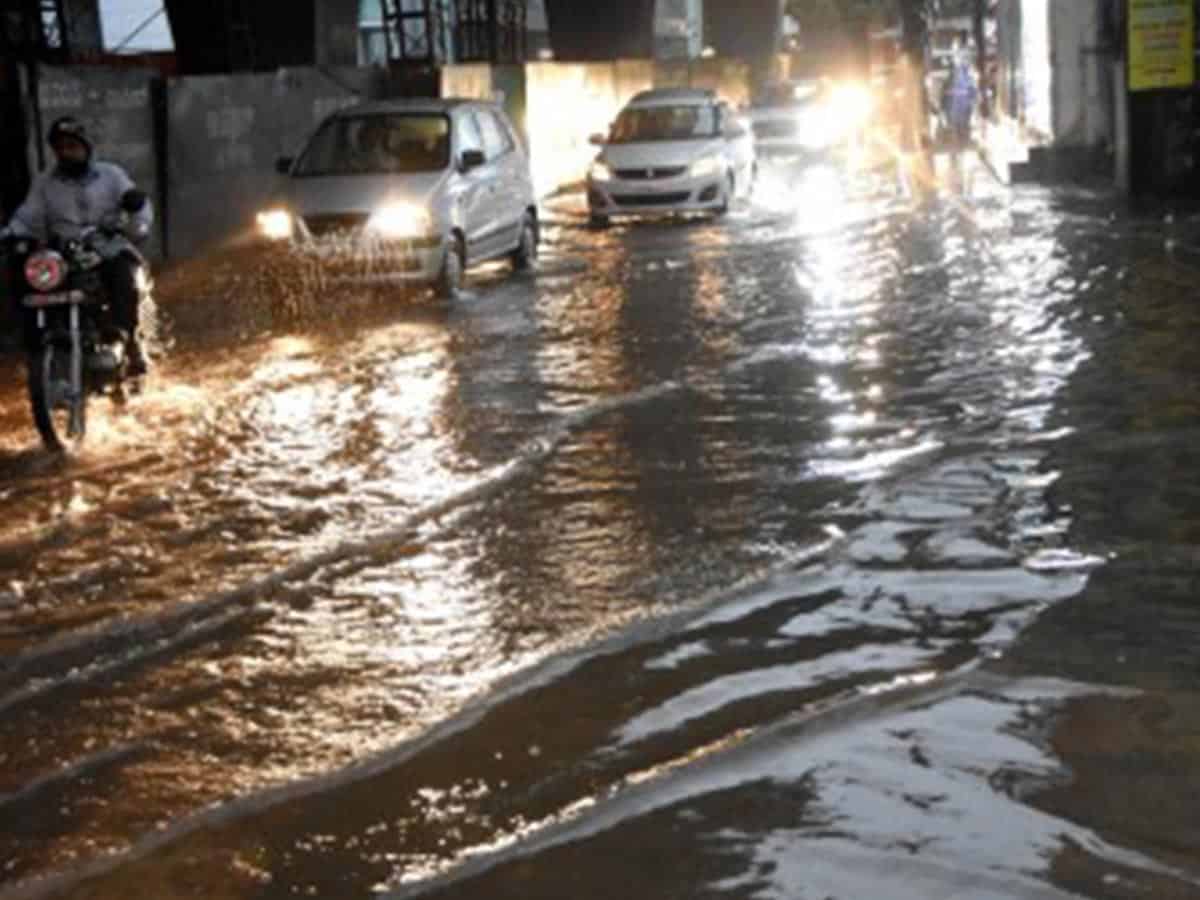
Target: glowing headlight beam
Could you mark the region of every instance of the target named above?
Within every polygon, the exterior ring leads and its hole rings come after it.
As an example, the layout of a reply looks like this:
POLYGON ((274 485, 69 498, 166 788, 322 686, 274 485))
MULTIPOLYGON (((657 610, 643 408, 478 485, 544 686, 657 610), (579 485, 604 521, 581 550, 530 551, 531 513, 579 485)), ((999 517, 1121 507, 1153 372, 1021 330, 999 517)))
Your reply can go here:
POLYGON ((693 177, 699 178, 716 176, 722 173, 723 163, 719 157, 705 157, 692 163, 689 169, 689 174, 693 177))
POLYGON ((258 229, 262 236, 271 240, 285 240, 292 236, 293 223, 291 214, 286 210, 277 209, 261 212, 256 216, 258 229))
POLYGON ((370 217, 367 224, 367 230, 375 235, 386 238, 412 238, 426 236, 431 230, 431 221, 428 213, 424 208, 410 204, 394 204, 379 208, 370 217))
POLYGON ((843 84, 834 89, 829 99, 830 108, 837 111, 839 118, 853 127, 863 124, 869 119, 872 111, 873 103, 870 91, 862 85, 852 84, 843 84))
POLYGON ((604 162, 597 160, 592 165, 589 171, 590 178, 594 181, 601 182, 609 181, 613 179, 613 172, 610 166, 604 162))

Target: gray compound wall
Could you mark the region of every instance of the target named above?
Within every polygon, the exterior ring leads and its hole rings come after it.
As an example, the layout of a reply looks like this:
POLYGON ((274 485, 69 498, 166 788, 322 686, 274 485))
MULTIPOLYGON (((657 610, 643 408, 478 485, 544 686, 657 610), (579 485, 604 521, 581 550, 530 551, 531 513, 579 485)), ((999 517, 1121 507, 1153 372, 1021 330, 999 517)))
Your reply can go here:
POLYGON ((256 213, 270 203, 279 186, 280 178, 275 172, 275 162, 280 156, 295 155, 316 125, 330 113, 370 98, 376 91, 371 69, 284 69, 277 73, 179 78, 168 81, 166 119, 167 141, 167 255, 181 259, 249 233, 256 213))

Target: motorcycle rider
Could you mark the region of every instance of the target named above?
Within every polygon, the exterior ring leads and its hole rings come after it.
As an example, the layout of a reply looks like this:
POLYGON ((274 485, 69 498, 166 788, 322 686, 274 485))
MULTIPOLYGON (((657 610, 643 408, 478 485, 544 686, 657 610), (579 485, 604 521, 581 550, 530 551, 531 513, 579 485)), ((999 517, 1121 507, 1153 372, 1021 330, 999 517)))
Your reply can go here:
MULTIPOLYGON (((6 229, 0 232, 0 238, 72 239, 81 237, 85 230, 97 227, 114 228, 123 211, 130 216, 125 234, 135 240, 147 236, 153 221, 153 208, 123 168, 115 164, 95 159, 93 144, 83 123, 71 116, 63 116, 52 123, 47 135, 47 141, 55 156, 56 165, 35 179, 24 202, 14 214, 6 229), (140 200, 140 209, 131 211, 129 200, 135 197, 140 200)), ((114 324, 125 333, 129 375, 146 373, 147 361, 139 339, 139 271, 144 262, 131 249, 104 261, 102 271, 112 303, 114 324)), ((26 349, 34 338, 26 316, 25 335, 26 349)))

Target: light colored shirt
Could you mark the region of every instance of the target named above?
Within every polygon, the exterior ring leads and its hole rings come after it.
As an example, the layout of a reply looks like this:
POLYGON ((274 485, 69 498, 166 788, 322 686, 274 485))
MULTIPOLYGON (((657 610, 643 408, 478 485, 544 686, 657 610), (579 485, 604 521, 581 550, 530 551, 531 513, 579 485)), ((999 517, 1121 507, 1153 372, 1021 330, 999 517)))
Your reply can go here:
MULTIPOLYGON (((118 165, 101 161, 93 161, 85 174, 77 178, 68 178, 54 168, 37 176, 23 205, 14 214, 6 230, 15 235, 47 239, 53 236, 63 240, 79 238, 86 228, 100 226, 106 218, 119 214, 122 195, 136 186, 128 174, 118 165)), ((147 234, 155 216, 148 198, 142 210, 131 216, 132 224, 140 234, 147 234)))

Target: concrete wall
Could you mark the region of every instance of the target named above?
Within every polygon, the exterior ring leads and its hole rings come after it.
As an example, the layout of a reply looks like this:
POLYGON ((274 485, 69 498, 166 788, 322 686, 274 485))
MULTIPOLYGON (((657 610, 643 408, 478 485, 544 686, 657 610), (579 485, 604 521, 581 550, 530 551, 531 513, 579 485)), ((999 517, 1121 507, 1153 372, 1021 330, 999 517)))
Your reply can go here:
POLYGON ((559 60, 575 62, 604 62, 616 59, 653 59, 657 5, 656 0, 622 0, 618 11, 611 4, 573 0, 544 0, 553 50, 559 60))
POLYGON ((504 108, 522 135, 527 135, 527 79, 525 66, 519 65, 492 66, 485 63, 448 65, 440 70, 440 96, 450 98, 455 97, 488 100, 498 103, 504 108))
POLYGON ((648 89, 654 85, 654 63, 639 60, 613 63, 573 64, 539 63, 526 66, 527 127, 535 183, 540 194, 544 195, 566 184, 582 179, 597 150, 587 141, 590 135, 606 131, 623 104, 639 91, 648 89))
POLYGON ((1009 82, 1001 99, 1010 105, 1009 111, 1022 119, 1026 127, 1044 143, 1064 148, 1094 147, 1111 143, 1113 136, 1114 101, 1110 72, 1111 56, 1104 47, 1104 18, 1100 0, 1009 0, 1001 6, 1000 23, 1004 53, 1019 58, 1006 60, 1009 67, 1018 66, 1019 82, 1009 82), (1010 34, 1013 27, 1019 28, 1019 35, 1010 34))
POLYGON ((279 156, 297 154, 316 125, 330 113, 373 94, 372 70, 351 68, 334 70, 283 70, 270 74, 179 78, 169 80, 167 106, 167 236, 167 251, 171 257, 185 257, 219 241, 248 233, 256 213, 269 203, 280 184, 273 165, 279 156))
POLYGON ((754 61, 759 66, 766 65, 780 47, 784 7, 783 0, 710 0, 704 4, 704 43, 714 48, 718 56, 741 58, 754 61))
POLYGON ((997 112, 1014 119, 1023 117, 1024 103, 1024 85, 1022 51, 1021 0, 999 0, 996 10, 999 73, 997 80, 997 112))
POLYGON ((655 33, 655 52, 657 58, 694 58, 699 56, 703 49, 703 0, 658 0, 656 12, 655 33))
POLYGON ((1110 76, 1114 98, 1113 147, 1114 177, 1117 189, 1127 192, 1132 189, 1132 147, 1131 142, 1129 97, 1126 66, 1124 59, 1119 59, 1110 64, 1110 76))
POLYGON ((354 66, 358 65, 359 45, 359 22, 360 12, 358 3, 345 0, 315 0, 315 63, 322 66, 354 66))
POLYGON ((492 66, 485 63, 447 65, 441 69, 441 95, 445 97, 457 97, 488 100, 494 99, 493 73, 492 66))
POLYGON ((1102 50, 1102 13, 1096 0, 1060 0, 1051 4, 1050 19, 1052 74, 1052 134, 1055 145, 1065 147, 1093 147, 1108 142, 1112 136, 1112 101, 1108 54, 1102 50))
POLYGON ((99 6, 99 0, 64 0, 63 8, 68 30, 67 42, 72 52, 77 54, 98 53, 103 51, 104 44, 99 6))
POLYGON ((715 58, 690 61, 688 68, 688 86, 692 87, 712 89, 723 98, 737 106, 744 106, 750 104, 752 87, 750 66, 741 60, 715 58))
POLYGON ((1022 90, 1023 104, 1022 116, 1025 126, 1046 141, 1052 140, 1054 124, 1051 55, 1050 7, 1052 0, 1022 0, 1021 25, 1022 90))

